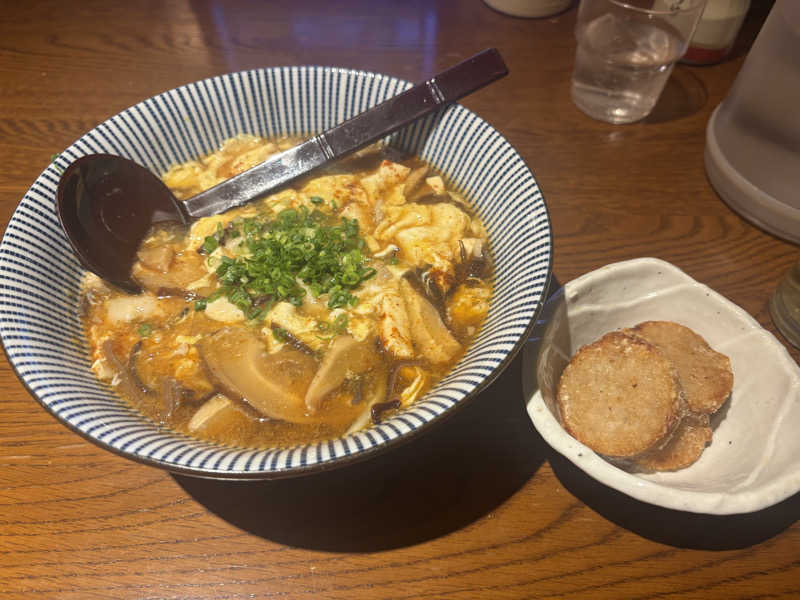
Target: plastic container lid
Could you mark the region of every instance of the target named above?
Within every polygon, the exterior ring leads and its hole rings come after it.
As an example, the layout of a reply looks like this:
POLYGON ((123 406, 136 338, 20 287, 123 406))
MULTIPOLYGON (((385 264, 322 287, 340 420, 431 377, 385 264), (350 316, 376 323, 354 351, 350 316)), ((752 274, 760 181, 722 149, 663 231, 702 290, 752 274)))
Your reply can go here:
POLYGON ((756 186, 732 166, 718 142, 717 133, 717 121, 720 107, 716 108, 710 119, 707 127, 705 157, 705 167, 709 181, 728 206, 746 219, 777 236, 800 244, 800 209, 787 203, 756 186))

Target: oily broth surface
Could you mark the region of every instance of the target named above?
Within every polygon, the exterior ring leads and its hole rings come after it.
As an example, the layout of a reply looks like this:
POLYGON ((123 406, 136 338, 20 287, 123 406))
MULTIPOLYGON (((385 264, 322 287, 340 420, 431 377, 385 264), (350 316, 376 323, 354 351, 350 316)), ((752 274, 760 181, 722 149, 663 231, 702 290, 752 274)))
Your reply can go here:
MULTIPOLYGON (((95 373, 117 390, 122 397, 154 421, 202 439, 246 447, 276 447, 333 438, 368 425, 374 409, 379 415, 416 401, 456 364, 477 333, 486 315, 491 292, 488 241, 484 228, 461 196, 446 188, 444 181, 415 157, 396 162, 379 153, 365 152, 243 207, 195 222, 188 231, 167 227, 154 230, 143 243, 134 275, 147 291, 137 296, 128 295, 89 275, 84 288, 84 318, 95 373), (220 277, 215 273, 223 257, 248 256, 243 244, 223 232, 237 230, 248 219, 273 219, 287 209, 316 213, 334 224, 342 217, 357 220, 366 268, 376 272, 352 291, 357 303, 330 309, 325 292, 317 298, 307 284, 303 302, 297 306, 271 298, 255 320, 225 295, 220 295, 220 277), (259 355, 275 357, 301 351, 323 366, 338 336, 352 338, 369 358, 367 367, 350 368, 344 361, 335 371, 346 372, 345 381, 327 393, 316 408, 300 407, 307 414, 294 423, 268 416, 237 390, 222 385, 207 343, 212 335, 246 327, 250 336, 259 340, 259 355), (222 243, 211 252, 204 251, 204 242, 215 235, 222 243), (198 300, 205 304, 205 310, 197 310, 198 300)), ((171 168, 162 178, 179 199, 188 198, 263 161, 271 154, 296 144, 296 139, 267 140, 243 135, 226 142, 217 153, 171 168)))

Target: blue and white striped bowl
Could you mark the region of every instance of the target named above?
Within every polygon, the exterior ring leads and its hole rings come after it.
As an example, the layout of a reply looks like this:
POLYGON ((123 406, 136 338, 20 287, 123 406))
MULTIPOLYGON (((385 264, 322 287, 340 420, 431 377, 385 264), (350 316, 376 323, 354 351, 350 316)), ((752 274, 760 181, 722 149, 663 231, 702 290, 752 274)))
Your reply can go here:
POLYGON ((495 263, 495 292, 485 327, 459 364, 439 385, 409 409, 370 429, 330 441, 293 447, 260 450, 222 446, 198 441, 154 425, 93 377, 78 310, 80 284, 84 271, 69 249, 53 207, 60 173, 81 155, 104 152, 128 157, 160 174, 170 166, 215 151, 223 140, 243 132, 267 137, 308 134, 324 130, 412 85, 408 82, 381 74, 327 67, 286 67, 255 70, 220 76, 171 90, 135 105, 94 128, 65 150, 36 180, 13 215, 0 246, 0 334, 9 361, 31 394, 61 422, 98 445, 127 457, 176 472, 219 478, 271 478, 305 473, 368 457, 420 432, 460 406, 485 387, 502 371, 525 341, 541 307, 552 266, 552 238, 548 212, 534 176, 521 157, 493 127, 463 107, 456 104, 391 136, 390 145, 419 155, 443 173, 474 202, 488 230, 495 263))

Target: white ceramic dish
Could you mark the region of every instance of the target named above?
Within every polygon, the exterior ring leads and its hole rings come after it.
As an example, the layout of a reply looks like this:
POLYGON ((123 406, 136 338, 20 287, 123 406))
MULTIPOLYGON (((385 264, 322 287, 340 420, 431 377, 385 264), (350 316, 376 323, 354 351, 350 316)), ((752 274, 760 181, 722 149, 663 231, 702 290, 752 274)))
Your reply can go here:
MULTIPOLYGON (((671 509, 710 514, 748 513, 771 506, 800 491, 800 370, 782 344, 741 308, 671 264, 658 259, 644 258, 608 265, 570 282, 551 302, 554 313, 542 337, 536 373, 526 371, 524 384, 528 412, 537 430, 552 447, 592 477, 606 485, 639 500, 671 509), (565 432, 552 409, 557 382, 570 357, 583 345, 592 342, 608 331, 633 325, 646 320, 672 320, 694 329, 715 349, 730 356, 735 377, 731 399, 712 418, 713 440, 696 464, 680 471, 651 474, 632 474, 615 467, 565 432)), ((531 343, 525 352, 530 355, 538 349, 531 343)))

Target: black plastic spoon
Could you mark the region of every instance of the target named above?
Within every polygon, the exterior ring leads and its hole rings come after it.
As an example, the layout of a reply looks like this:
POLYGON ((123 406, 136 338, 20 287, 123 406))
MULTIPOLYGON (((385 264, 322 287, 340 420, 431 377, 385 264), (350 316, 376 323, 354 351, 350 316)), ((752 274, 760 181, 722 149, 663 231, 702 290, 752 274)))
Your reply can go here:
POLYGON ((74 161, 62 175, 57 191, 57 209, 60 221, 69 242, 82 264, 102 278, 130 292, 140 292, 140 287, 130 276, 140 243, 153 224, 170 221, 187 224, 194 219, 218 214, 254 199, 326 163, 359 149, 448 104, 506 75, 508 71, 497 49, 487 49, 449 69, 322 133, 204 192, 182 202, 177 200, 159 178, 145 168, 128 159, 108 154, 87 155, 74 161))

